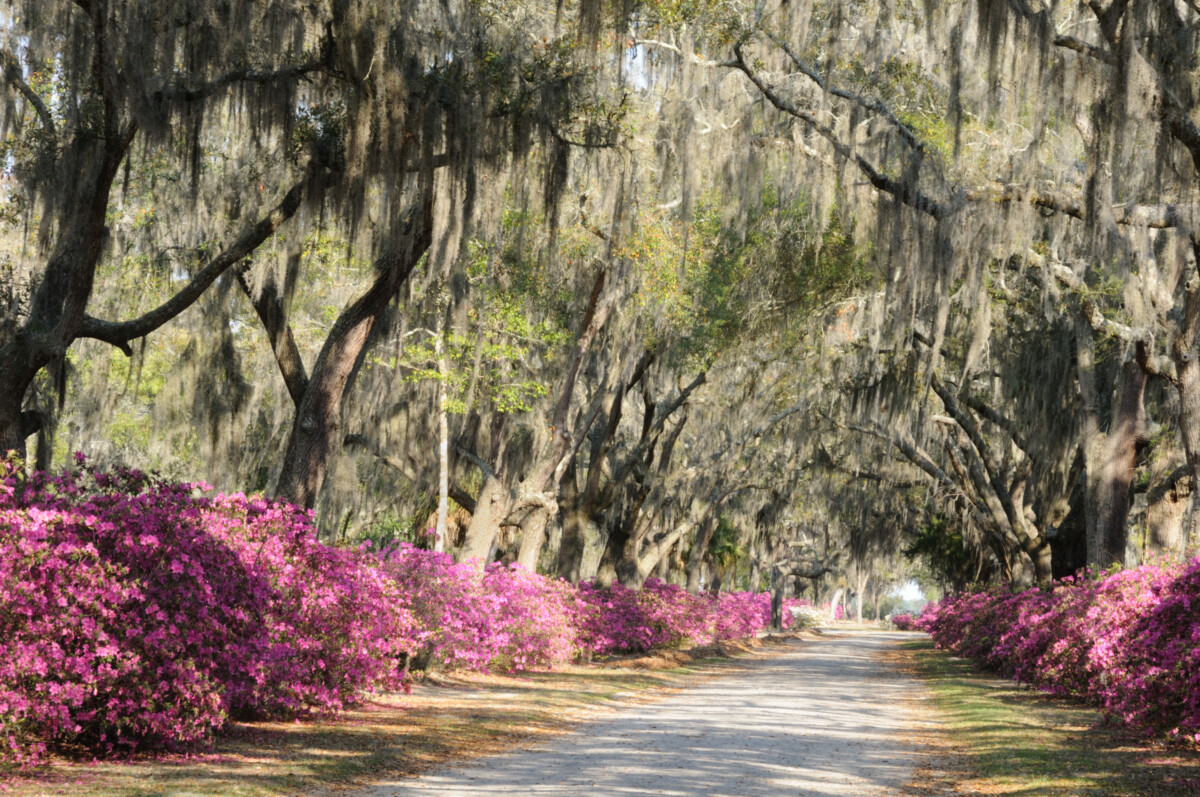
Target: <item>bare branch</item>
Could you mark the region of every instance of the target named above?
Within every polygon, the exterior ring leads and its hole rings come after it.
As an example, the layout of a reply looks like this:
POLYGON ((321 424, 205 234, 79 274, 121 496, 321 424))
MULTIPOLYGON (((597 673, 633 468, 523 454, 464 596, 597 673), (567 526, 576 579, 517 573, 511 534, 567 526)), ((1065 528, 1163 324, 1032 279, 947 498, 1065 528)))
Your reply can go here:
POLYGON ((416 473, 409 464, 398 458, 384 453, 380 445, 363 434, 346 434, 343 439, 343 446, 348 447, 360 447, 365 449, 386 465, 400 473, 407 480, 418 486, 421 482, 416 473))
POLYGON ((1003 415, 976 397, 968 393, 961 393, 961 398, 966 405, 983 417, 1008 433, 1016 446, 1023 452, 1028 451, 1028 442, 1012 420, 1003 415))
POLYGON ((937 481, 940 485, 959 495, 963 494, 954 480, 933 462, 931 457, 912 441, 899 434, 890 434, 880 427, 846 423, 830 419, 833 423, 841 428, 866 434, 881 440, 895 447, 911 462, 937 481))
POLYGON ((1175 95, 1163 84, 1160 78, 1160 92, 1163 98, 1163 111, 1164 117, 1172 134, 1190 153, 1196 170, 1200 173, 1200 126, 1193 121, 1190 114, 1175 95))
MULTIPOLYGON (((1082 279, 1073 271, 1064 264, 1057 262, 1048 262, 1049 270, 1058 282, 1072 290, 1075 294, 1078 301, 1082 317, 1093 331, 1112 336, 1130 343, 1149 342, 1154 337, 1149 329, 1121 324, 1105 317, 1099 306, 1083 291, 1086 287, 1082 279)), ((1042 262, 1046 262, 1044 258, 1034 255, 1031 259, 1042 262)))
POLYGON ((477 455, 458 444, 456 448, 459 454, 478 467, 485 478, 491 477, 496 478, 495 472, 487 462, 477 455))
MULTIPOLYGON (((1114 222, 1121 225, 1140 226, 1155 229, 1182 229, 1190 234, 1200 213, 1200 209, 1194 204, 1165 203, 1153 205, 1122 203, 1111 206, 1114 222)), ((1014 185, 1003 185, 994 193, 983 189, 967 191, 965 198, 969 201, 993 201, 1001 203, 1025 202, 1046 210, 1081 220, 1086 216, 1082 198, 1064 193, 1014 185)))
POLYGON ((1114 55, 1105 49, 1073 36, 1065 35, 1056 35, 1052 43, 1057 47, 1068 49, 1109 65, 1115 65, 1117 61, 1114 55))
POLYGON ((657 410, 653 419, 646 429, 639 443, 629 454, 621 466, 614 474, 611 481, 617 484, 621 483, 633 468, 639 464, 647 452, 656 442, 667 420, 686 403, 692 393, 707 381, 707 372, 702 371, 678 394, 657 410))
POLYGON ((885 117, 894 127, 906 143, 919 154, 924 155, 925 146, 915 133, 896 116, 887 105, 877 100, 870 99, 846 90, 831 86, 818 72, 799 57, 785 41, 771 33, 765 32, 766 36, 783 50, 799 71, 811 80, 823 91, 829 94, 854 103, 867 110, 885 117))
MULTIPOLYGON (((267 276, 257 293, 247 279, 247 267, 235 268, 235 275, 240 287, 254 308, 266 332, 282 376, 295 406, 299 407, 308 386, 308 376, 291 328, 287 318, 287 310, 284 300, 286 289, 282 292, 274 280, 267 276)), ((292 256, 297 266, 300 257, 297 253, 292 256)), ((289 273, 294 262, 289 257, 289 273)))
MULTIPOLYGON (((685 56, 681 48, 671 43, 653 39, 635 39, 634 44, 644 47, 664 50, 672 53, 683 59, 685 56)), ((692 63, 705 67, 712 67, 727 66, 726 62, 705 59, 694 53, 692 55, 692 63)))

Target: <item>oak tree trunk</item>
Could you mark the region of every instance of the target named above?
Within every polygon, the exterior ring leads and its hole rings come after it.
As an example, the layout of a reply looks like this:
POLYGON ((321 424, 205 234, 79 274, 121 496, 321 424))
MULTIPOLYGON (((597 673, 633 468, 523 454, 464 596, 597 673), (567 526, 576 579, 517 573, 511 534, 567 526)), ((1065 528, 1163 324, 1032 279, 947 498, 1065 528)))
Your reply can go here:
POLYGON ((695 595, 699 594, 704 560, 713 533, 717 522, 715 516, 710 516, 702 526, 693 544, 687 564, 687 581, 686 588, 689 593, 695 595))
POLYGON ((546 538, 545 532, 551 515, 550 511, 544 507, 536 507, 529 513, 521 524, 521 541, 517 560, 520 565, 531 572, 536 572, 538 563, 546 538))
MULTIPOLYGON (((1200 284, 1194 281, 1186 287, 1183 329, 1172 343, 1172 356, 1176 369, 1176 386, 1180 397, 1179 428, 1190 476, 1189 490, 1191 494, 1190 508, 1182 522, 1180 548, 1196 542, 1200 528, 1200 501, 1197 496, 1200 486, 1200 354, 1197 350, 1197 335, 1200 330, 1200 284)), ((1200 241, 1193 246, 1197 258, 1200 258, 1200 241)))
POLYGON ((342 312, 331 329, 319 354, 297 409, 276 490, 276 497, 306 508, 312 508, 324 483, 330 459, 343 446, 342 416, 343 402, 357 375, 372 332, 385 311, 432 242, 432 204, 427 198, 415 210, 404 237, 407 243, 404 249, 387 252, 376 261, 377 276, 369 289, 342 312))
POLYGON ((1091 434, 1091 439, 1085 441, 1086 449, 1085 460, 1089 524, 1087 535, 1088 565, 1102 571, 1115 564, 1121 566, 1125 564, 1131 487, 1138 451, 1145 442, 1145 426, 1143 397, 1147 374, 1135 360, 1129 358, 1122 367, 1118 395, 1112 410, 1112 419, 1107 434, 1091 434))
POLYGON ((508 511, 507 489, 495 474, 488 474, 484 478, 466 533, 465 539, 458 556, 459 561, 475 561, 481 569, 485 566, 493 546, 500 532, 501 523, 508 511))

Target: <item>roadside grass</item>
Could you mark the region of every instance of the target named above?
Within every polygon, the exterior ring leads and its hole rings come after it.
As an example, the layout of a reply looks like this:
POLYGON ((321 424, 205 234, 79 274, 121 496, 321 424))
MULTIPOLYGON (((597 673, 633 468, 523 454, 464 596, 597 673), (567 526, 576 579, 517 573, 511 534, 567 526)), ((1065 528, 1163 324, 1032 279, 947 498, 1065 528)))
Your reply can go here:
MULTIPOLYGON (((419 773, 444 762, 463 760, 533 744, 623 706, 655 700, 705 679, 739 670, 739 658, 703 658, 677 666, 677 656, 650 661, 625 662, 639 668, 578 665, 542 672, 507 675, 457 674, 435 676, 414 687, 412 695, 382 695, 331 720, 236 723, 216 739, 212 749, 199 754, 92 763, 59 759, 31 774, 0 779, 0 796, 70 795, 74 797, 252 797, 322 793, 381 779, 419 773)), ((784 649, 791 641, 758 649, 754 657, 784 649)))
POLYGON ((979 673, 970 663, 933 648, 928 638, 901 644, 901 658, 910 663, 912 672, 923 679, 931 692, 936 713, 932 745, 943 754, 941 780, 951 782, 958 793, 1017 795, 1110 795, 1114 797, 1159 797, 1200 794, 1200 753, 1131 734, 1126 730, 1104 726, 1100 711, 1077 702, 1050 697, 1010 681, 979 673))

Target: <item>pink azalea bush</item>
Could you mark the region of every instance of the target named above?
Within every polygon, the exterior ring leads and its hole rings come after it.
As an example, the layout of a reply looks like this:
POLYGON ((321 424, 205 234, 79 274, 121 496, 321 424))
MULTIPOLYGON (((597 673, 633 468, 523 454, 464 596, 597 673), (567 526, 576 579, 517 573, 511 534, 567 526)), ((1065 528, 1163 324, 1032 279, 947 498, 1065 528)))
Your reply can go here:
POLYGON ((1058 581, 1050 592, 1035 589, 1015 594, 998 591, 956 594, 927 607, 917 624, 932 635, 936 645, 989 669, 1033 685, 1052 694, 1077 696, 1099 705, 1108 716, 1149 733, 1162 732, 1200 742, 1200 561, 1200 557, 1183 566, 1143 566, 1096 578, 1082 575, 1058 581))
POLYGON ((915 630, 917 619, 912 614, 904 613, 900 614, 896 614, 891 617, 891 622, 896 629, 902 631, 915 630))
POLYGON ((474 567, 467 563, 456 563, 449 554, 427 551, 404 544, 385 558, 383 568, 398 587, 401 602, 415 620, 414 638, 419 665, 423 668, 431 665, 449 669, 485 670, 491 661, 499 656, 505 643, 494 623, 500 612, 501 603, 498 597, 486 591, 474 567))
POLYGON ((433 666, 477 670, 546 668, 581 657, 638 652, 752 635, 770 623, 770 597, 765 593, 688 594, 683 588, 652 579, 640 590, 586 583, 575 586, 512 566, 490 565, 481 574, 474 565, 410 546, 384 552, 326 546, 317 541, 310 514, 290 505, 237 495, 201 496, 204 485, 175 484, 134 471, 96 472, 80 461, 76 472, 25 475, 9 465, 0 470, 0 763, 36 764, 51 747, 103 754, 183 747, 208 738, 232 718, 281 717, 336 711, 376 689, 408 689, 411 670, 433 666))
MULTIPOLYGON (((734 592, 720 594, 712 605, 713 623, 713 635, 715 639, 728 639, 751 636, 770 624, 771 602, 769 593, 734 592)), ((793 616, 786 606, 783 613, 784 624, 790 624, 793 616)))
POLYGON ((544 578, 516 566, 490 565, 481 580, 473 563, 456 563, 449 554, 432 552, 404 544, 384 558, 382 568, 398 587, 402 603, 415 619, 414 641, 421 666, 485 671, 492 667, 520 670, 547 667, 575 658, 577 632, 573 621, 577 603, 572 589, 564 580, 544 578))
POLYGON ((515 564, 506 566, 496 563, 487 568, 483 580, 484 590, 498 600, 500 608, 493 625, 503 637, 497 664, 505 669, 523 670, 548 667, 572 660, 578 654, 578 634, 575 623, 578 602, 574 589, 565 580, 540 576, 515 564))
POLYGON ((48 744, 82 746, 100 752, 128 751, 138 747, 173 747, 205 738, 232 716, 273 716, 336 710, 365 689, 404 687, 404 675, 396 665, 411 646, 412 619, 401 607, 397 586, 373 567, 366 552, 328 548, 313 540, 307 514, 288 506, 234 496, 194 498, 192 486, 162 482, 133 471, 110 474, 83 472, 52 477, 36 473, 26 481, 10 470, 0 482, 0 733, 6 756, 20 762, 37 760, 48 744))
MULTIPOLYGON (((575 587, 577 606, 575 621, 578 632, 578 648, 585 653, 601 655, 647 651, 653 649, 705 644, 753 635, 771 624, 771 601, 769 593, 740 592, 692 595, 681 587, 650 577, 640 590, 631 590, 617 583, 605 588, 592 582, 584 582, 575 587)), ((789 627, 793 619, 791 607, 810 605, 806 600, 789 599, 784 602, 783 617, 784 628, 789 627)))

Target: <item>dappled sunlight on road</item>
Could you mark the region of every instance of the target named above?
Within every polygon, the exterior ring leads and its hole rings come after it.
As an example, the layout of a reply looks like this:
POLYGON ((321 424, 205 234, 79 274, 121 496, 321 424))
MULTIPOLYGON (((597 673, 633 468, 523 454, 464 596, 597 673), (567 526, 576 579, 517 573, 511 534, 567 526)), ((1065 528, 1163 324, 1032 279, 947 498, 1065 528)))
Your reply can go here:
POLYGON ((515 794, 576 795, 715 795, 745 797, 788 795, 874 795, 894 793, 912 775, 912 752, 905 740, 907 719, 902 700, 914 683, 884 669, 875 653, 890 640, 912 636, 880 632, 850 632, 829 640, 807 643, 779 657, 751 663, 746 670, 682 692, 660 702, 626 709, 607 721, 590 724, 550 746, 476 760, 469 765, 432 772, 420 778, 382 783, 359 793, 359 797, 453 796, 515 794))

